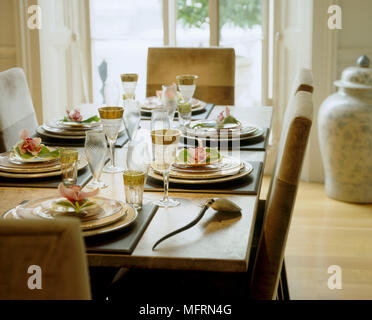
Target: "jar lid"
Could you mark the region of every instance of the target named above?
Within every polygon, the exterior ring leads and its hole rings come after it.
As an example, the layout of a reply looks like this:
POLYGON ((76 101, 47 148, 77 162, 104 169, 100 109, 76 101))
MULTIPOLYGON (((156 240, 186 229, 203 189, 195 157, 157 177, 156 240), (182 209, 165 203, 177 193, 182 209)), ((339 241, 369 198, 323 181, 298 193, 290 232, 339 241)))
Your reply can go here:
POLYGON ((372 68, 370 68, 370 62, 369 58, 365 55, 362 56, 357 59, 357 66, 347 67, 342 73, 341 80, 335 81, 335 85, 338 87, 343 87, 355 89, 363 89, 372 90, 372 68))

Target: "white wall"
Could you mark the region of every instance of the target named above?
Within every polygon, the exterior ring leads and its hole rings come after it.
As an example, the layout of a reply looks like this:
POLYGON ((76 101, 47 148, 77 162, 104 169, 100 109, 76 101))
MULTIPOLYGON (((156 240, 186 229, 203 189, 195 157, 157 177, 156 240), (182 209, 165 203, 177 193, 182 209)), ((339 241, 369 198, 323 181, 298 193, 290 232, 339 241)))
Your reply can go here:
POLYGON ((342 70, 347 67, 355 64, 358 57, 363 54, 367 54, 372 61, 372 0, 340 0, 339 3, 342 9, 343 21, 343 29, 338 32, 337 57, 337 74, 339 78, 342 70))
POLYGON ((0 3, 0 72, 16 66, 17 65, 16 46, 15 28, 14 17, 14 7, 13 9, 14 0, 1 0, 0 3))

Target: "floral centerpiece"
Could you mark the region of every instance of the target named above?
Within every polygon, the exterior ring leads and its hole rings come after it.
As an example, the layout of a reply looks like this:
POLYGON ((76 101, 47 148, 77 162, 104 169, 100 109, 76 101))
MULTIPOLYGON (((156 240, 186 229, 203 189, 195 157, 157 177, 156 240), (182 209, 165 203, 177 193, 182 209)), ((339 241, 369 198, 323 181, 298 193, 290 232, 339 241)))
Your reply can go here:
POLYGON ((220 112, 215 120, 216 121, 208 122, 204 122, 196 124, 193 128, 201 127, 206 128, 223 128, 226 126, 224 125, 233 124, 239 126, 241 125, 240 121, 238 120, 232 115, 229 107, 226 107, 226 109, 220 112))
POLYGON ((41 138, 36 137, 35 139, 31 137, 26 129, 23 129, 20 134, 20 140, 13 148, 14 153, 20 157, 21 159, 26 160, 36 158, 58 158, 59 154, 59 149, 54 150, 50 149, 41 143, 42 142, 41 138))
POLYGON ((83 117, 79 109, 77 108, 74 109, 70 111, 68 110, 66 111, 66 115, 62 121, 65 122, 87 123, 95 122, 99 122, 100 120, 100 118, 96 115, 84 120, 83 121, 83 117))
POLYGON ((99 191, 99 188, 89 192, 83 192, 81 186, 73 185, 75 186, 67 187, 62 183, 59 183, 58 190, 61 196, 65 198, 65 199, 57 201, 54 204, 53 209, 57 211, 69 212, 73 212, 78 216, 82 217, 86 216, 89 211, 96 209, 100 206, 94 201, 88 199, 97 195, 99 191))
POLYGON ((204 164, 202 165, 215 163, 221 160, 221 156, 217 148, 204 147, 202 140, 198 139, 198 147, 194 148, 184 148, 178 153, 177 158, 177 162, 183 164, 189 164, 191 165, 204 164))

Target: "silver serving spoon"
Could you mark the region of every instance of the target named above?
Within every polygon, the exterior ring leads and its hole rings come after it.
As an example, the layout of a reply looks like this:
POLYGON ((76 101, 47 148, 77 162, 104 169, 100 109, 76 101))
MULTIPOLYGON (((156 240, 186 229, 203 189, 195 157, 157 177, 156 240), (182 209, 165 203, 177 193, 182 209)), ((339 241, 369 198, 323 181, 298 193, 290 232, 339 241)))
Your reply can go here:
POLYGON ((225 212, 229 212, 236 213, 241 212, 241 208, 233 202, 229 200, 221 198, 217 198, 219 199, 211 199, 206 202, 202 208, 198 216, 193 220, 189 223, 183 227, 172 232, 166 235, 160 239, 153 245, 152 250, 154 250, 157 246, 160 243, 166 239, 170 237, 186 230, 190 228, 196 224, 201 220, 205 213, 208 209, 210 207, 217 211, 225 212))

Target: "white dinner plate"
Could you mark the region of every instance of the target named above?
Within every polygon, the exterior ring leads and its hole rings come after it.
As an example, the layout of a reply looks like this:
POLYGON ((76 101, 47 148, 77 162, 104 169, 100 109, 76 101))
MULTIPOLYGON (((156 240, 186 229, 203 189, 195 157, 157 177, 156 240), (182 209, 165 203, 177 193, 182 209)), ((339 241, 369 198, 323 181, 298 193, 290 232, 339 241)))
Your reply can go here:
MULTIPOLYGON (((9 155, 9 159, 11 162, 22 163, 26 163, 24 164, 31 163, 38 163, 55 162, 57 161, 59 157, 39 157, 37 156, 32 158, 26 159, 22 158, 18 153, 13 150, 12 150, 9 155)), ((52 152, 56 150, 57 150, 57 148, 49 147, 47 148, 52 152)))
MULTIPOLYGON (((246 176, 250 174, 253 170, 253 166, 249 163, 245 162, 243 167, 238 173, 234 175, 230 175, 212 179, 185 179, 170 177, 169 180, 170 182, 178 184, 193 184, 191 185, 200 184, 213 184, 226 182, 236 180, 246 176)), ((163 181, 163 175, 156 173, 151 167, 148 174, 151 178, 161 181, 163 181)))
MULTIPOLYGON (((35 178, 52 177, 61 175, 61 170, 56 170, 58 171, 45 172, 29 173, 17 173, 0 171, 0 177, 15 178, 23 178, 21 179, 28 178, 35 178)), ((87 160, 83 157, 82 156, 79 160, 78 166, 78 170, 85 168, 88 164, 87 160)))

